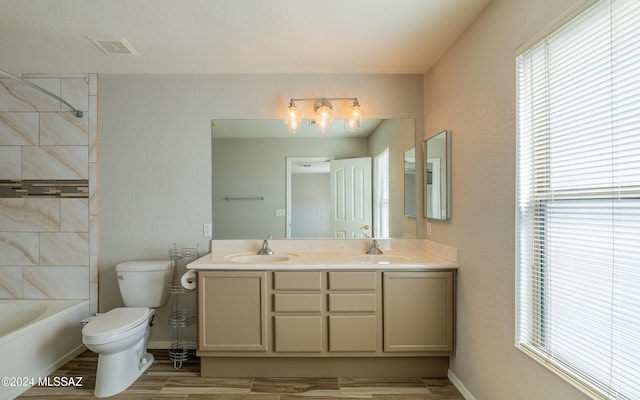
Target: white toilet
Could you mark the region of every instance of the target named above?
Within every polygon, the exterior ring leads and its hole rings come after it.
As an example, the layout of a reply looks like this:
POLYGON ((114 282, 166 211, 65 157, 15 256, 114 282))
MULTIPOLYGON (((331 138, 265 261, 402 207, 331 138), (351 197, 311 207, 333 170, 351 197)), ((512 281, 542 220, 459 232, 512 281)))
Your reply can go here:
POLYGON ((154 361, 153 356, 147 352, 146 342, 150 332, 150 323, 154 314, 154 309, 166 303, 169 295, 168 286, 171 280, 171 261, 128 261, 117 265, 116 270, 120 292, 126 307, 117 308, 97 316, 82 328, 83 342, 88 349, 99 354, 94 395, 99 398, 112 396, 121 392, 131 385, 154 361))

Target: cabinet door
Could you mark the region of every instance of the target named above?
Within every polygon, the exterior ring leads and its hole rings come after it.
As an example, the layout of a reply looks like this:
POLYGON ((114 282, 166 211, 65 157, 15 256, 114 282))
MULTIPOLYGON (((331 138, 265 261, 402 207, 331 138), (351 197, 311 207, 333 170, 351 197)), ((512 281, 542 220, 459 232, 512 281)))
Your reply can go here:
POLYGON ((275 352, 321 352, 323 345, 323 336, 322 317, 318 315, 316 316, 274 316, 275 352))
POLYGON ((331 315, 329 318, 329 351, 334 352, 375 352, 377 348, 377 320, 375 315, 331 315))
POLYGON ((267 351, 267 272, 255 271, 198 271, 198 316, 199 320, 198 335, 198 351, 267 351))
POLYGON ((383 272, 383 306, 384 352, 453 352, 454 328, 454 272, 450 271, 440 272, 383 272))

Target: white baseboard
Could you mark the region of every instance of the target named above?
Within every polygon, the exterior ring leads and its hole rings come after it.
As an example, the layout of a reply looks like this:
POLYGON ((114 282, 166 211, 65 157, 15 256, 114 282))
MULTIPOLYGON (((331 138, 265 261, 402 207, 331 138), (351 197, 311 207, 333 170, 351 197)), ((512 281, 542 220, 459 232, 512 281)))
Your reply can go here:
POLYGON ((447 377, 466 400, 476 400, 475 398, 464 385, 458 377, 450 370, 448 370, 448 372, 447 377))

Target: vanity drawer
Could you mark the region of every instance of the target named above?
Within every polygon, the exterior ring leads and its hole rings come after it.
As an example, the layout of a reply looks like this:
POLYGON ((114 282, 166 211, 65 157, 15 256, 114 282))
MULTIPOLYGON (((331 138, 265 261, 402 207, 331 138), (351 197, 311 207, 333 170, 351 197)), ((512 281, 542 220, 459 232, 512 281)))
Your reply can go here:
POLYGON ((274 275, 274 281, 273 285, 275 290, 321 290, 322 286, 322 273, 318 271, 278 271, 273 273, 274 275))
POLYGON ((336 294, 334 293, 329 295, 328 307, 330 312, 375 312, 377 308, 376 305, 376 294, 336 294))
POLYGON ((278 312, 318 312, 322 311, 322 299, 321 294, 317 293, 318 294, 274 294, 274 302, 273 311, 278 312))
POLYGON ((376 282, 377 280, 375 271, 332 271, 328 273, 328 282, 329 290, 375 290, 377 286, 376 282))

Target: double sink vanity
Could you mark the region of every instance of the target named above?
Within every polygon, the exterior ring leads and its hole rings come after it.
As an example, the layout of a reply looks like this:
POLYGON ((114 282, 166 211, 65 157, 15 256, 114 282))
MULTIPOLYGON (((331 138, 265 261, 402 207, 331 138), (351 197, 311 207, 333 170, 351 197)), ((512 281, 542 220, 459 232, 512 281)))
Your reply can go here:
POLYGON ((206 377, 237 377, 241 376, 288 377, 358 376, 377 377, 441 377, 447 374, 448 358, 455 350, 455 285, 458 250, 423 239, 378 239, 383 254, 365 254, 373 241, 361 239, 288 239, 268 241, 273 254, 255 254, 263 242, 255 240, 213 240, 211 253, 187 265, 188 269, 197 270, 198 314, 197 354, 201 357, 201 376, 206 377))

